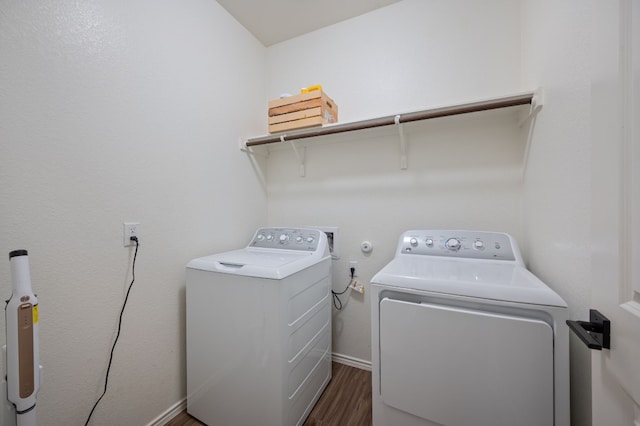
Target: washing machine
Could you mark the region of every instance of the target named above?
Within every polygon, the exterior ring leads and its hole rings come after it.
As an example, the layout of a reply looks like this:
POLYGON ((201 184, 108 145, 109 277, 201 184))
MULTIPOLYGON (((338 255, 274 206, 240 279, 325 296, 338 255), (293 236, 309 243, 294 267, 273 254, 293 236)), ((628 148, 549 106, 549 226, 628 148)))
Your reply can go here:
POLYGON ((569 336, 565 322, 568 317, 567 305, 562 298, 526 269, 515 240, 506 233, 449 230, 410 230, 401 235, 393 260, 374 276, 371 283, 372 311, 372 349, 373 425, 419 426, 434 425, 457 426, 569 426, 569 336))
POLYGON ((260 228, 246 248, 191 260, 186 269, 187 412, 208 425, 301 425, 317 401, 331 378, 331 262, 326 235, 320 230, 293 228, 260 228))

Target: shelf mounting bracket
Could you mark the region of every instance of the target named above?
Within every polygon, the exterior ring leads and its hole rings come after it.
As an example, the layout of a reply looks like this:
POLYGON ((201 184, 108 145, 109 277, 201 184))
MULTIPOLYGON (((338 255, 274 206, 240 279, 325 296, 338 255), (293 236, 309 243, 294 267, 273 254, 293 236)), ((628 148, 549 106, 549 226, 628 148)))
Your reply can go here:
POLYGON ((269 157, 268 152, 268 150, 266 154, 256 152, 253 148, 246 145, 246 139, 241 137, 240 139, 239 137, 239 150, 251 156, 258 157, 267 158, 269 157))
POLYGON ((527 123, 529 123, 523 157, 522 177, 524 178, 527 170, 529 154, 536 116, 542 108, 544 104, 544 95, 543 88, 539 87, 532 93, 529 112, 518 121, 518 126, 522 128, 527 123))
MULTIPOLYGON (((306 150, 303 146, 300 151, 293 140, 288 140, 291 146, 298 161, 299 167, 299 174, 301 178, 306 176, 305 158, 306 150)), ((281 142, 285 142, 286 135, 282 134, 280 137, 281 142)))
POLYGON ((401 170, 406 170, 408 167, 407 151, 406 136, 404 131, 403 124, 400 122, 401 116, 400 114, 394 116, 395 125, 397 126, 399 132, 400 148, 400 166, 401 170))
POLYGON ((544 99, 542 87, 535 90, 531 99, 531 102, 529 110, 527 114, 518 121, 518 126, 521 127, 534 116, 539 112, 542 108, 544 104, 544 99))

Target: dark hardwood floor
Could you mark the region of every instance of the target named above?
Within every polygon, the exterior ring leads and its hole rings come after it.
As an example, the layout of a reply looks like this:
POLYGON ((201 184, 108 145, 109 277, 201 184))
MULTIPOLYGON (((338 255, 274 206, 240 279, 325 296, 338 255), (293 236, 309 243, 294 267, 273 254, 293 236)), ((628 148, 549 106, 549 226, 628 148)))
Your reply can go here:
POLYGON ((194 418, 189 415, 185 410, 169 421, 165 426, 200 426, 205 425, 194 418))
POLYGON ((332 379, 304 424, 306 426, 336 426, 340 425, 359 426, 368 426, 372 424, 372 395, 371 372, 333 362, 332 367, 332 379))
MULTIPOLYGON (((332 379, 314 408, 305 422, 303 426, 368 426, 372 424, 372 401, 371 372, 333 362, 332 367, 332 379)), ((184 411, 168 422, 166 426, 205 426, 184 411)))

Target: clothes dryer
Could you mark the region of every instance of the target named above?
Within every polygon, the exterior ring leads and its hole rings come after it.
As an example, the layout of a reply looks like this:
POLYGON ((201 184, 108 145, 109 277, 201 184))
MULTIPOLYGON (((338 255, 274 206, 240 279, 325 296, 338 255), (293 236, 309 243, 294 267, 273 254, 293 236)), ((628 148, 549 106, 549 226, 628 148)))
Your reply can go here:
POLYGON ((505 233, 447 230, 411 230, 401 235, 394 259, 373 277, 371 285, 372 337, 373 425, 391 425, 416 426, 434 425, 457 426, 569 426, 569 353, 566 302, 525 268, 515 240, 505 233))
POLYGON ((326 235, 319 230, 294 228, 263 228, 257 230, 249 245, 242 249, 196 259, 188 262, 186 274, 187 360, 187 412, 202 422, 213 425, 299 425, 303 423, 331 378, 331 310, 330 306, 331 262, 326 235))

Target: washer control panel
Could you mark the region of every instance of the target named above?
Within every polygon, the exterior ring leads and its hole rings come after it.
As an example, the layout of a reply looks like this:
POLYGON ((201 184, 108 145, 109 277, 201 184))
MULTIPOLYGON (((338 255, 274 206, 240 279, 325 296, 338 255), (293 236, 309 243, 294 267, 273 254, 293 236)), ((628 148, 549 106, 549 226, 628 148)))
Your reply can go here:
POLYGON ((259 228, 256 233, 248 247, 279 249, 298 250, 312 252, 317 250, 322 231, 311 229, 289 228, 259 228))
POLYGON ((505 233, 477 231, 445 230, 414 230, 405 232, 400 239, 397 254, 404 254, 442 256, 464 258, 512 260, 516 260, 515 252, 516 248, 510 236, 505 233))

